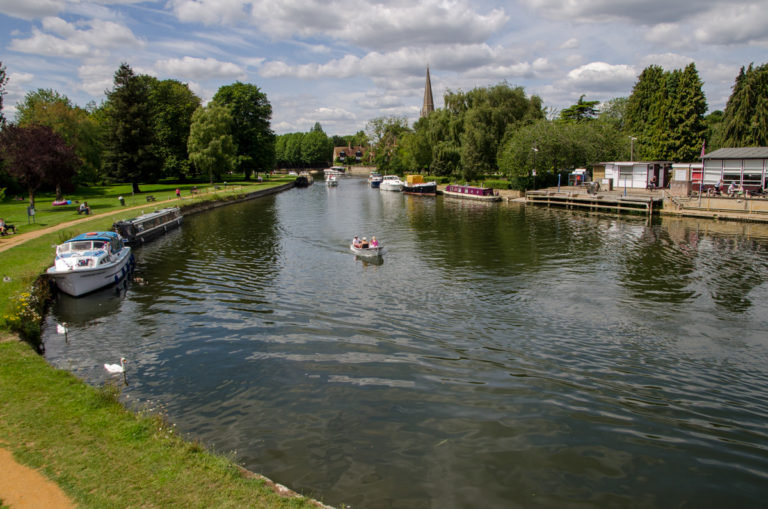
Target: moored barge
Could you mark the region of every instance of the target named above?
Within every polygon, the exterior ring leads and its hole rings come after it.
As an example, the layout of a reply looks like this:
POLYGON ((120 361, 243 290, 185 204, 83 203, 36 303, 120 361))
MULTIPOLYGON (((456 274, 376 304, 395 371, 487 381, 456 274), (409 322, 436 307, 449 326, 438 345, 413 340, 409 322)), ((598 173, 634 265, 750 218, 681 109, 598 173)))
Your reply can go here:
POLYGON ((112 229, 117 232, 124 238, 126 243, 130 245, 141 244, 148 240, 165 233, 169 230, 177 227, 181 225, 183 217, 179 207, 169 207, 149 213, 141 215, 135 218, 119 221, 114 223, 112 229))
POLYGON ((451 184, 447 186, 443 193, 446 196, 456 198, 467 199, 492 202, 501 201, 501 198, 493 188, 486 188, 451 184))

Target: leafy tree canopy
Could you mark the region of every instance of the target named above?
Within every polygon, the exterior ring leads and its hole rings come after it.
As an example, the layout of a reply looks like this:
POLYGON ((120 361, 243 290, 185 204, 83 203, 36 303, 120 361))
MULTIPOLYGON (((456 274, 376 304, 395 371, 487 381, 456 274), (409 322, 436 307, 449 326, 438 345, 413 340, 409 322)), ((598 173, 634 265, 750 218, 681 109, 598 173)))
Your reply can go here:
POLYGON ((231 133, 234 122, 229 107, 213 102, 206 107, 200 107, 193 113, 188 142, 188 151, 191 162, 204 173, 208 174, 211 183, 221 180, 223 173, 233 170, 236 158, 236 149, 233 137, 231 133))

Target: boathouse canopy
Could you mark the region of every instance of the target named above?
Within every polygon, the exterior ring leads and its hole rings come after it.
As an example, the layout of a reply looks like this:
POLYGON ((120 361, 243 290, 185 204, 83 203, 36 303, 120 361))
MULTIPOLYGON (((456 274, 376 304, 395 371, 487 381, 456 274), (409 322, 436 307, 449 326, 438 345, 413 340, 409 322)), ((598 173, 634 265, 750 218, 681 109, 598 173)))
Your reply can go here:
POLYGON ((744 147, 742 148, 721 148, 703 156, 704 172, 704 185, 715 185, 722 179, 726 186, 733 182, 736 185, 742 185, 748 189, 766 189, 766 170, 768 170, 768 147, 744 147))

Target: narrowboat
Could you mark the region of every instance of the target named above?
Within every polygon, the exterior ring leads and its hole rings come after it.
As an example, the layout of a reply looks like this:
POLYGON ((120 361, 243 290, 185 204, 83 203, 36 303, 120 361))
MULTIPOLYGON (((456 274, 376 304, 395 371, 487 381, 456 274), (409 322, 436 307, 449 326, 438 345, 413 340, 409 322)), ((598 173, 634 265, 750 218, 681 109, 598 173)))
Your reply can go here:
POLYGON ((153 238, 181 225, 183 217, 179 207, 171 207, 162 209, 133 218, 116 222, 113 225, 112 229, 123 237, 128 245, 134 245, 141 244, 153 238))
POLYGON ((480 201, 486 201, 490 202, 501 201, 501 197, 497 194, 495 190, 491 188, 486 188, 451 184, 447 186, 443 192, 444 196, 456 198, 469 199, 480 201))

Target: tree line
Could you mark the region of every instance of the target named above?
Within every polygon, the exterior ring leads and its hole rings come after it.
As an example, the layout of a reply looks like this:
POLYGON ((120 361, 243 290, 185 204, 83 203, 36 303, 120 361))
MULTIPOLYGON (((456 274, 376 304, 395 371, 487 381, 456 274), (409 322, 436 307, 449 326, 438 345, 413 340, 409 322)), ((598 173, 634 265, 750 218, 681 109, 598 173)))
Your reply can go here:
POLYGON ((56 189, 57 199, 77 185, 105 182, 130 182, 134 192, 140 192, 140 183, 153 183, 162 178, 185 179, 203 176, 211 181, 220 180, 225 173, 233 171, 243 174, 247 181, 254 172, 273 170, 275 163, 275 136, 270 125, 272 110, 266 95, 257 86, 240 82, 220 87, 207 106, 185 84, 173 79, 162 80, 146 75, 138 75, 124 62, 115 73, 113 85, 100 105, 90 104, 84 108, 74 105, 67 97, 49 89, 40 89, 28 93, 18 105, 15 121, 9 123, 2 113, 2 100, 7 82, 5 68, 0 61, 0 188, 15 186, 28 191, 30 204, 34 204, 34 194, 43 185, 56 189))
POLYGON ((692 162, 698 160, 704 147, 710 151, 721 147, 768 146, 768 64, 740 69, 725 109, 705 115, 708 108, 695 63, 684 68, 667 71, 653 64, 642 71, 628 97, 618 97, 602 103, 588 100, 582 95, 575 104, 558 112, 547 111, 538 95, 527 96, 523 88, 503 83, 466 92, 449 90, 444 97, 444 106, 409 126, 405 117, 392 116, 373 119, 367 126, 377 165, 381 170, 394 173, 421 172, 471 181, 483 176, 498 175, 506 177, 513 188, 528 189, 535 183, 554 184, 561 173, 603 161, 636 159, 692 162))

